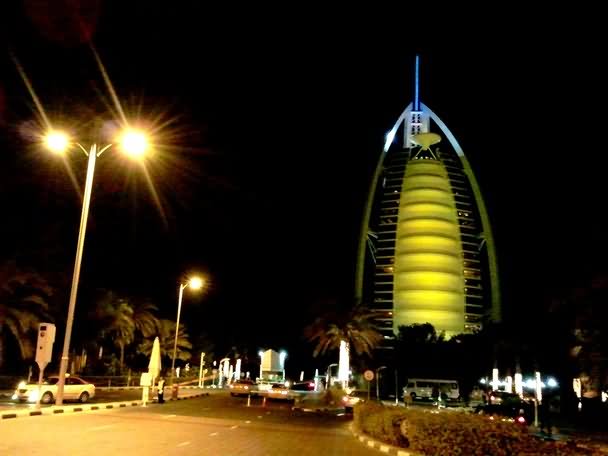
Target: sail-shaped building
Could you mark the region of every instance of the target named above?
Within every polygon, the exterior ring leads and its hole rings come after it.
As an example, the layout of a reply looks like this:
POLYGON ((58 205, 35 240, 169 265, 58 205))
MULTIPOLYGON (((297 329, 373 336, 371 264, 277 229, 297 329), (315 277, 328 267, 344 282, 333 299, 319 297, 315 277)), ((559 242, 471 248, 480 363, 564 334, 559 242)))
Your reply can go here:
POLYGON ((430 322, 438 332, 444 332, 447 337, 480 329, 486 320, 499 321, 501 313, 496 254, 489 219, 477 181, 461 146, 442 120, 419 99, 419 61, 417 56, 414 99, 405 109, 389 133, 374 174, 363 219, 356 278, 356 298, 367 303, 377 316, 377 324, 386 339, 392 339, 399 326, 430 322))

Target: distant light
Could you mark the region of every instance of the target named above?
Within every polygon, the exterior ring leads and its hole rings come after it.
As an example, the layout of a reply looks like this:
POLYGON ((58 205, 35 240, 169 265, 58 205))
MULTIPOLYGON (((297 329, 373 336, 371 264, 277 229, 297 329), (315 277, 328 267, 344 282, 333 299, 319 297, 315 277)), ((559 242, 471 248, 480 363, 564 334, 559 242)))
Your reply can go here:
POLYGON ((487 379, 483 378, 478 381, 482 384, 486 384, 486 380, 487 379))
POLYGON ((523 424, 523 422, 524 424, 526 420, 525 419, 523 416, 519 416, 517 419, 518 422, 523 424))
POLYGON ((604 391, 603 390, 601 394, 602 402, 606 402, 608 399, 608 393, 604 391))
POLYGON ((146 136, 143 132, 136 130, 127 130, 123 135, 121 139, 121 144, 124 151, 131 156, 135 158, 141 158, 146 151, 148 145, 146 136))
POLYGON ((261 349, 258 353, 259 356, 262 357, 263 357, 263 353, 264 354, 262 350, 261 349))
POLYGON ((550 377, 547 381, 547 386, 551 388, 554 388, 558 386, 558 384, 555 378, 550 377))
POLYGON ((67 149, 69 144, 69 140, 68 136, 64 133, 59 131, 50 131, 45 137, 45 144, 47 148, 51 151, 55 153, 64 153, 67 149))

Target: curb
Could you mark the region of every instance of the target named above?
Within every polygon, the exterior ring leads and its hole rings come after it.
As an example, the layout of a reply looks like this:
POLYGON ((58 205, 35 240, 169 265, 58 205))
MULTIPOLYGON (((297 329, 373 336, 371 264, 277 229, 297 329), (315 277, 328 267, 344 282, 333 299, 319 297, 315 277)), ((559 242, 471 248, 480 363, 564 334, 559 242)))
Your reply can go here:
POLYGON ((349 427, 354 436, 362 443, 368 447, 376 449, 385 454, 400 456, 424 456, 419 453, 414 452, 398 447, 393 446, 377 440, 373 439, 359 431, 353 423, 349 427))
MULTIPOLYGON (((62 415, 68 413, 73 413, 91 411, 95 411, 107 409, 115 409, 125 408, 131 406, 143 406, 143 401, 120 401, 122 402, 103 403, 86 405, 66 406, 53 406, 39 410, 26 410, 15 412, 0 414, 0 420, 11 419, 19 417, 44 416, 62 415)), ((170 398, 166 399, 166 402, 196 398, 204 396, 209 396, 209 393, 201 393, 183 397, 179 397, 176 399, 170 398)), ((148 404, 154 404, 155 402, 149 400, 148 404)))

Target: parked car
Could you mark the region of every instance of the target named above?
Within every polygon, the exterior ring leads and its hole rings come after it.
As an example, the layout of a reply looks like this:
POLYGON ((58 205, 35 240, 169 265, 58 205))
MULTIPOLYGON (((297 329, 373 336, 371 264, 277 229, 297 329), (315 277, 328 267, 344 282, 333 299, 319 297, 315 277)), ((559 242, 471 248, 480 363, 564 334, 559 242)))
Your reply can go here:
MULTIPOLYGON (((38 384, 22 382, 18 385, 16 390, 12 398, 17 401, 36 403, 40 393, 40 402, 44 404, 48 404, 55 401, 57 393, 59 376, 51 376, 42 382, 39 394, 38 384)), ((95 385, 78 377, 72 376, 66 376, 64 387, 64 400, 77 400, 84 403, 95 396, 95 385)))
POLYGON ((230 391, 231 396, 252 395, 257 395, 258 391, 258 386, 251 380, 245 379, 237 380, 233 382, 229 385, 230 391))

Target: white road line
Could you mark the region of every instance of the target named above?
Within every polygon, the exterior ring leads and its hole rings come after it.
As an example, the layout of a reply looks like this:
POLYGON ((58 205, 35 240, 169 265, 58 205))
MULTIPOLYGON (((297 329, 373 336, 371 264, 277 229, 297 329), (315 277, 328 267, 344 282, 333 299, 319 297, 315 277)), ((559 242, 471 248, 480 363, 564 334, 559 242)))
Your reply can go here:
POLYGON ((192 442, 188 441, 185 441, 180 443, 176 446, 178 447, 181 447, 189 445, 192 442))
POLYGON ((98 426, 87 429, 90 431, 95 431, 109 428, 117 425, 115 424, 107 424, 109 425, 98 426))
POLYGON ((233 426, 232 425, 230 429, 235 429, 239 427, 236 425, 233 426))
POLYGON ((210 436, 214 436, 218 435, 218 432, 214 432, 209 434, 210 436))
POLYGON ((165 415, 162 417, 167 418, 172 418, 178 416, 173 414, 172 414, 170 415, 165 415))
POLYGON ((259 419, 263 418, 263 416, 257 416, 258 420, 259 419))
POLYGON ((252 422, 248 420, 244 422, 247 424, 250 424, 252 422))

